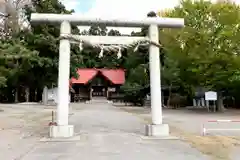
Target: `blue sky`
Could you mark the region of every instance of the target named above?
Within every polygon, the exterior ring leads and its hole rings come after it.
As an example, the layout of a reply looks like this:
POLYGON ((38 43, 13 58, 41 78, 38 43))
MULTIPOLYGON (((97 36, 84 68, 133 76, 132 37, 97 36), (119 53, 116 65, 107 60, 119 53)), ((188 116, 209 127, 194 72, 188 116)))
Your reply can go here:
POLYGON ((84 14, 86 13, 94 6, 95 0, 61 0, 63 3, 67 8, 68 9, 74 9, 75 11, 75 12, 84 14))
POLYGON ((78 2, 76 6, 74 8, 75 11, 79 13, 86 13, 91 9, 95 2, 95 0, 78 0, 78 2))

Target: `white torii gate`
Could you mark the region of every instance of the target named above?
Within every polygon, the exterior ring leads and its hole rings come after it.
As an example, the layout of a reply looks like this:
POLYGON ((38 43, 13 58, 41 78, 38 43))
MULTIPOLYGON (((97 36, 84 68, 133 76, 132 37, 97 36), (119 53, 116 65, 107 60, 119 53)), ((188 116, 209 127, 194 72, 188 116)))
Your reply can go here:
MULTIPOLYGON (((71 30, 71 25, 85 26, 89 26, 95 24, 104 24, 108 26, 123 27, 136 27, 149 26, 149 31, 148 38, 149 40, 158 44, 159 42, 159 27, 166 28, 179 28, 184 27, 184 19, 178 18, 170 18, 150 17, 142 19, 114 19, 94 18, 84 17, 79 15, 57 14, 51 14, 35 13, 31 15, 31 23, 45 23, 61 25, 60 31, 60 35, 71 35, 71 30)), ((69 89, 70 65, 70 45, 71 41, 68 39, 61 39, 59 49, 59 62, 58 85, 58 94, 59 102, 57 106, 57 126, 50 126, 50 137, 70 137, 74 135, 74 129, 73 125, 69 125, 68 121, 69 111, 69 103, 68 99, 69 89)), ((149 50, 150 76, 151 100, 151 106, 152 124, 147 125, 146 130, 146 135, 151 136, 169 136, 169 128, 168 124, 163 124, 161 95, 160 65, 159 50, 158 46, 150 43, 149 50)), ((78 38, 83 39, 93 44, 128 44, 134 41, 143 39, 144 37, 110 36, 88 36, 72 35, 73 36, 78 38)))

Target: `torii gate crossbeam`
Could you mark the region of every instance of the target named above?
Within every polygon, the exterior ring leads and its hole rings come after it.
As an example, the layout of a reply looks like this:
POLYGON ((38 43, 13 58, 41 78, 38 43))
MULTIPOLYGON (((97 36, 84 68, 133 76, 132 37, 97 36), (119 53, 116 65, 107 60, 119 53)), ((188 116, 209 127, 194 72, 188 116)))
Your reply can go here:
MULTIPOLYGON (((148 36, 149 40, 154 42, 159 43, 159 27, 166 28, 179 28, 184 27, 184 19, 178 18, 170 18, 150 17, 142 19, 115 19, 93 18, 85 17, 75 14, 76 15, 62 14, 53 14, 33 13, 31 16, 31 23, 36 24, 45 23, 52 24, 61 25, 60 35, 71 34, 71 25, 87 26, 95 24, 104 24, 108 26, 125 27, 136 27, 149 26, 149 32, 148 36)), ((59 64, 58 87, 58 94, 57 117, 57 126, 50 126, 50 137, 70 137, 74 135, 74 131, 73 126, 68 124, 69 104, 68 93, 69 95, 70 57, 70 40, 66 39, 61 39, 59 49, 59 64)), ((169 126, 162 123, 162 112, 161 91, 160 68, 159 48, 156 45, 150 44, 149 49, 150 77, 151 99, 151 107, 152 123, 146 126, 146 135, 151 136, 164 136, 164 137, 169 135, 169 126)), ((107 43, 107 38, 100 38, 103 43, 108 44, 114 41, 112 37, 107 43)), ((127 40, 135 38, 130 36, 129 39, 125 38, 127 40)), ((92 38, 92 42, 96 42, 97 36, 94 41, 92 38)), ((91 41, 91 38, 88 39, 91 41)))

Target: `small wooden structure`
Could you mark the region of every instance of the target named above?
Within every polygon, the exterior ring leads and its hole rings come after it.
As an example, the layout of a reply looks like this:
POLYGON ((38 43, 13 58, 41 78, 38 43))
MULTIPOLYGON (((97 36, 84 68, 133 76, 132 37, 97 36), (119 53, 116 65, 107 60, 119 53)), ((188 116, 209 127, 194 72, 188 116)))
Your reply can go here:
POLYGON ((91 100, 93 96, 94 97, 106 97, 107 99, 111 99, 114 95, 118 93, 120 89, 120 86, 124 84, 125 82, 125 73, 123 69, 93 69, 86 68, 82 69, 78 69, 77 71, 78 76, 79 75, 78 79, 74 78, 71 78, 70 82, 73 89, 74 89, 75 93, 71 93, 71 102, 78 102, 82 101, 91 100))
MULTIPOLYGON (((56 87, 48 88, 45 86, 43 90, 42 97, 42 101, 44 105, 54 105, 58 104, 58 88, 56 87)), ((74 93, 71 87, 70 90, 70 91, 74 93)), ((70 101, 70 93, 69 95, 69 103, 70 101)))

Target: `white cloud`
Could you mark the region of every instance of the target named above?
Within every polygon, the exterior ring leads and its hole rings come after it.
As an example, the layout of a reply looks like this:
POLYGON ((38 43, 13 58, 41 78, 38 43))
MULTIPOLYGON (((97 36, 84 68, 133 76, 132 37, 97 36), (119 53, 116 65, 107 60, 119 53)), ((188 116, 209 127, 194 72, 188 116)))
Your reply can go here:
MULTIPOLYGON (((147 13, 150 11, 158 11, 166 9, 172 8, 179 4, 180 0, 96 0, 92 7, 88 12, 83 15, 86 16, 93 17, 114 18, 142 18, 146 17, 147 13)), ((67 7, 68 9, 72 7, 77 6, 78 0, 62 0, 67 7)), ((130 28, 119 28, 119 30, 123 33, 129 33, 134 29, 130 28)), ((240 3, 240 0, 233 0, 239 3, 240 3)), ((86 27, 81 27, 82 29, 86 29, 86 27)))
MULTIPOLYGON (((87 16, 92 17, 115 18, 143 18, 151 11, 157 11, 168 8, 172 8, 178 4, 180 0, 96 0, 94 5, 93 6, 88 12, 83 15, 87 16)), ((128 34, 133 30, 135 30, 136 31, 140 29, 126 28, 115 28, 119 30, 120 30, 121 33, 128 34)), ((86 29, 89 27, 80 27, 80 29, 86 29)))
POLYGON ((92 16, 111 17, 117 17, 126 18, 131 17, 133 18, 146 17, 146 15, 150 10, 156 11, 167 8, 171 8, 178 4, 180 0, 96 0, 96 2, 92 8, 87 14, 92 16))

